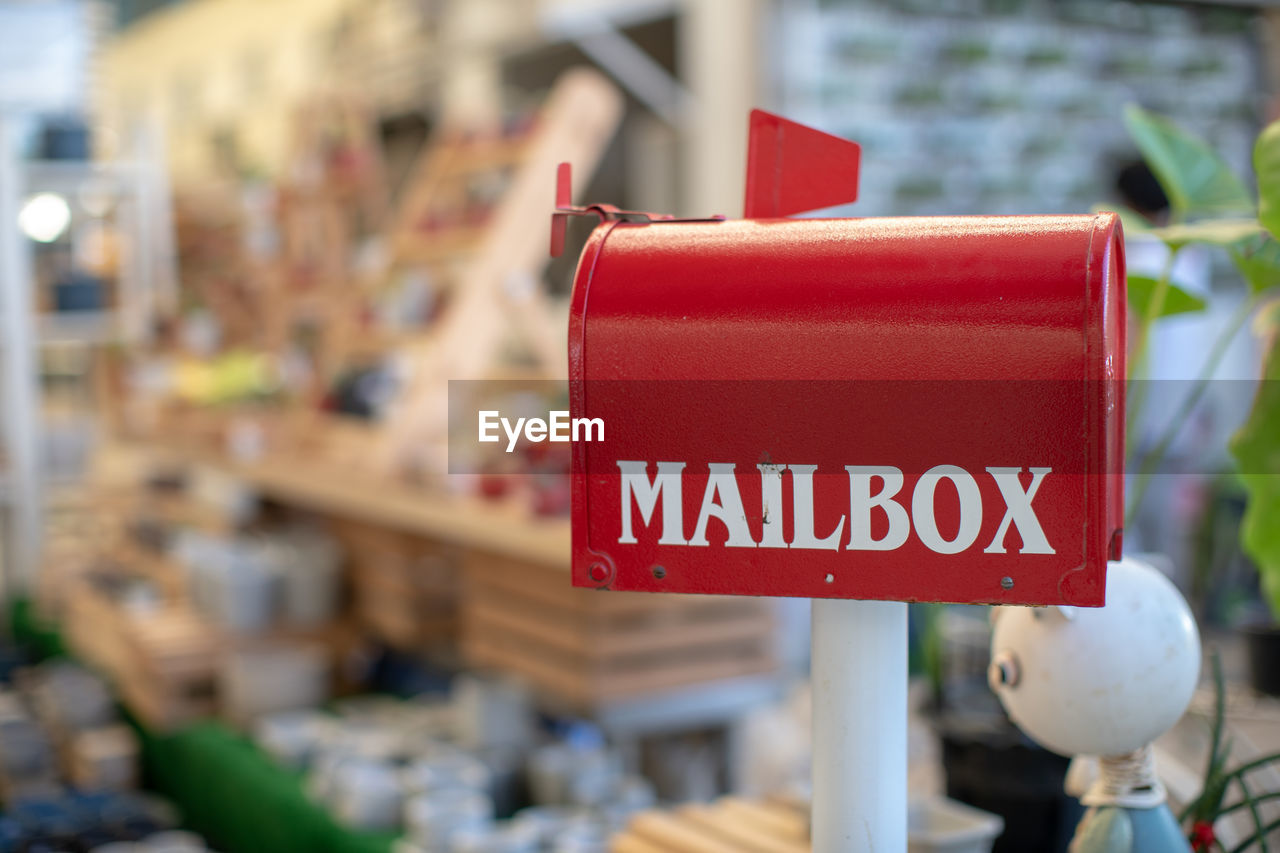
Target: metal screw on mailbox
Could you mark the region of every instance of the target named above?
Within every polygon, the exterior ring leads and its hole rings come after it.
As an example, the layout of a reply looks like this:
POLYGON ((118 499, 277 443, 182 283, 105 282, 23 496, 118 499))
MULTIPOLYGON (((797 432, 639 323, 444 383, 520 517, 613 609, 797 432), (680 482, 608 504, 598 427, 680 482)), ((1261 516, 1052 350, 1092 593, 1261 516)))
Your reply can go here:
POLYGON ((604 581, 608 576, 608 569, 601 563, 595 563, 590 566, 589 571, 589 576, 591 580, 598 583, 604 581))
POLYGON ((1014 585, 1014 580, 1010 577, 1007 576, 1002 578, 1000 584, 1003 589, 1008 590, 1012 589, 1014 585))
POLYGON ((667 573, 665 567, 659 565, 653 567, 652 572, 653 575, 656 579, 661 580, 665 578, 667 573))

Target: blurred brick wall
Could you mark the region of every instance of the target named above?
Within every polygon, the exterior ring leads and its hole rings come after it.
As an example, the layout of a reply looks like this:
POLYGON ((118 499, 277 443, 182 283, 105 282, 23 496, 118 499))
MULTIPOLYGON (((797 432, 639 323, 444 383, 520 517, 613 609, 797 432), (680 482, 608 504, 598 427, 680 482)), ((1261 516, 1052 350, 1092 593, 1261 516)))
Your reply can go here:
POLYGON ((772 46, 783 108, 790 116, 862 142, 864 150, 863 188, 856 215, 1081 212, 1112 196, 1117 166, 1136 155, 1121 121, 1124 104, 1135 102, 1166 115, 1214 145, 1241 174, 1247 174, 1252 142, 1266 105, 1261 49, 1262 26, 1255 12, 1236 8, 1114 2, 1042 2, 1035 0, 917 0, 896 2, 856 1, 781 3, 772 46))

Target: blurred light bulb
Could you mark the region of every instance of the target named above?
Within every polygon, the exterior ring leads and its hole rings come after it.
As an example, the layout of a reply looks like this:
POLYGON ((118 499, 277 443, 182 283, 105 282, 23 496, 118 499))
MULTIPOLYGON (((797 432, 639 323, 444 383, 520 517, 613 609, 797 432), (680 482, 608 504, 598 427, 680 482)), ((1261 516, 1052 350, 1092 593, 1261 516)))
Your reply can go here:
POLYGON ((32 240, 43 243, 50 243, 56 240, 66 231, 71 219, 71 211, 65 199, 59 195, 52 193, 39 193, 29 198, 20 210, 18 224, 23 233, 32 240))

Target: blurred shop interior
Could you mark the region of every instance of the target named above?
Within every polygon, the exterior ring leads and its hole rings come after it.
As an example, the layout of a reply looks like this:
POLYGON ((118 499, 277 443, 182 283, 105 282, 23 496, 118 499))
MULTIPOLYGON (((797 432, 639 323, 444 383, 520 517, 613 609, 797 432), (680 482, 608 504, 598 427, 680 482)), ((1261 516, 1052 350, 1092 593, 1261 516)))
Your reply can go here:
MULTIPOLYGON (((808 601, 608 594, 569 586, 569 456, 564 444, 484 457, 450 453, 449 380, 483 380, 496 408, 534 412, 565 406, 568 291, 590 222, 571 221, 568 250, 552 262, 547 254, 556 164, 573 163, 573 201, 687 216, 741 215, 748 111, 758 106, 862 144, 859 200, 826 216, 1085 213, 1100 206, 1161 223, 1169 202, 1126 127, 1125 106, 1136 103, 1201 140, 1250 183, 1254 138, 1280 111, 1280 15, 1262 3, 988 0, 7 0, 0 2, 0 537, 3 547, 0 685, 0 851, 396 851, 400 853, 805 850, 810 753, 808 601)), ((1190 245, 1168 264, 1194 308, 1152 326, 1146 378, 1163 380, 1132 427, 1131 447, 1169 446, 1125 530, 1126 551, 1148 553, 1184 592, 1225 673, 1225 720, 1237 762, 1280 749, 1280 701, 1254 682, 1240 626, 1271 621, 1256 566, 1239 544, 1245 499, 1227 445, 1249 410, 1263 346, 1258 332, 1221 338, 1251 297, 1225 253, 1190 245), (1226 339, 1187 428, 1162 441, 1206 355, 1226 339)), ((1068 763, 1018 733, 987 686, 989 620, 986 606, 912 605, 912 850, 1063 851, 1082 809, 1063 789, 1068 763)), ((1164 784, 1180 806, 1200 793, 1216 691, 1207 665, 1189 712, 1156 746, 1164 784)), ((1157 278, 1170 256, 1164 244, 1133 231, 1126 247, 1131 275, 1157 278)), ((1243 808, 1216 824, 1225 850, 1252 831, 1243 808)), ((1257 777, 1258 791, 1280 791, 1280 768, 1257 777)))

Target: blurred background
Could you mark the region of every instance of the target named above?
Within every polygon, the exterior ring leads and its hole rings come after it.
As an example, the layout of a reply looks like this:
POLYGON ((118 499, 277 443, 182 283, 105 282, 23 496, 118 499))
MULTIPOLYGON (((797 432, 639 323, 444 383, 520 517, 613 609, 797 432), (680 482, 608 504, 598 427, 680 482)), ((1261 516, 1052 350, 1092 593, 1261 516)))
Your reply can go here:
MULTIPOLYGON (((563 257, 546 256, 556 163, 574 163, 574 200, 677 215, 741 215, 748 110, 760 106, 863 145, 859 202, 823 215, 1014 214, 1122 210, 1142 347, 1136 360, 1148 390, 1132 412, 1129 553, 1145 552, 1182 588, 1223 665, 1226 723, 1239 761, 1280 748, 1280 601, 1240 542, 1248 496, 1228 441, 1248 417, 1277 316, 1267 244, 1175 245, 1146 229, 1184 220, 1168 163, 1152 163, 1142 121, 1168 120, 1176 163, 1227 168, 1252 188, 1252 150, 1280 95, 1280 13, 1262 2, 1104 2, 1096 0, 3 0, 0 4, 0 585, 0 851, 505 851, 805 850, 809 759, 808 602, 612 594, 605 600, 568 585, 568 452, 556 444, 491 456, 451 451, 450 380, 485 380, 467 392, 515 414, 566 406, 566 302, 587 223, 574 221, 563 257)), ((923 604, 912 608, 912 850, 1063 850, 1080 809, 1062 790, 1068 761, 1038 748, 1009 725, 987 685, 988 609, 923 604)), ((1158 744, 1161 775, 1177 805, 1200 792, 1215 695, 1207 670, 1187 718, 1158 744)), ((1251 826, 1240 808, 1216 824, 1226 848, 1246 840, 1251 826)), ((1264 766, 1255 791, 1280 791, 1280 773, 1264 766)))

